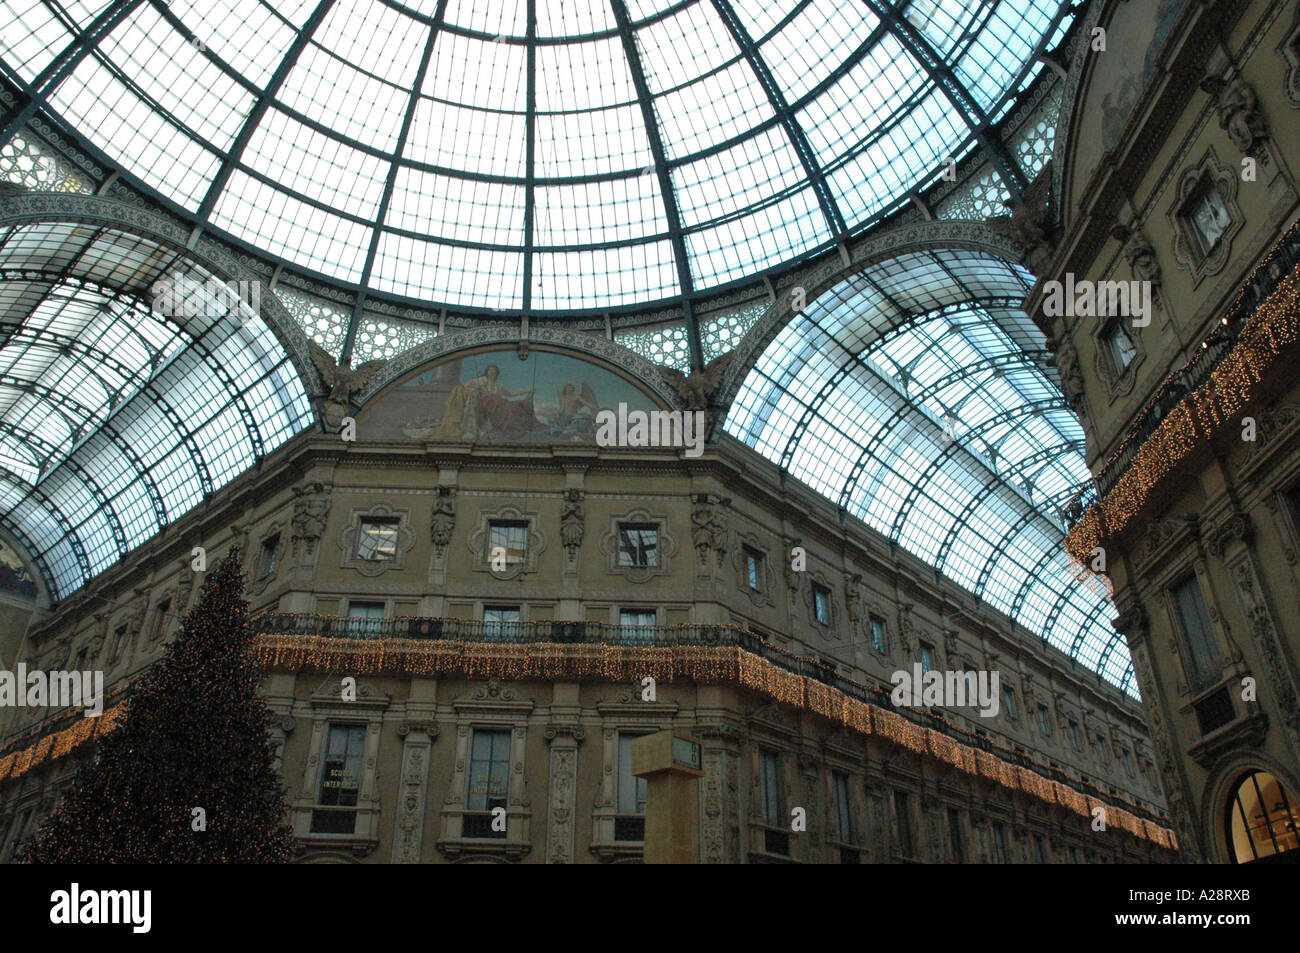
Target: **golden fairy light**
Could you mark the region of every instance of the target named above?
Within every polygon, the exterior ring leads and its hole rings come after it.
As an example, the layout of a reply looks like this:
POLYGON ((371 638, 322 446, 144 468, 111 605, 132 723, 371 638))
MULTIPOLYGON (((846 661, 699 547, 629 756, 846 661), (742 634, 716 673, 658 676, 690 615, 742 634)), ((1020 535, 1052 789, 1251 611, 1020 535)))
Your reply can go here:
MULTIPOLYGON (((666 683, 679 679, 705 684, 735 684, 785 704, 807 710, 864 736, 875 736, 897 746, 936 759, 961 771, 1086 816, 1095 805, 1105 807, 1108 825, 1169 848, 1175 841, 1172 832, 1113 805, 1104 805, 1077 790, 1009 760, 1011 752, 994 745, 995 753, 974 748, 946 733, 919 725, 898 713, 860 700, 818 680, 795 674, 751 652, 732 646, 677 646, 633 647, 607 644, 489 643, 462 640, 356 639, 262 633, 252 644, 253 660, 265 671, 338 673, 429 677, 456 676, 510 680, 577 680, 595 678, 613 681, 637 681, 648 675, 666 683)), ((92 739, 112 731, 125 715, 125 703, 118 703, 96 719, 82 719, 67 729, 45 736, 28 747, 0 758, 0 780, 20 777, 42 762, 64 757, 92 739)), ((930 713, 942 723, 947 723, 940 713, 930 713)))
MULTIPOLYGON (((1095 549, 1124 530, 1159 489, 1165 479, 1196 452, 1220 436, 1239 427, 1242 414, 1263 397, 1263 381, 1270 372, 1284 369, 1300 339, 1300 269, 1290 272, 1244 324, 1235 345, 1213 370, 1205 384, 1176 405, 1137 451, 1131 464, 1102 499, 1088 510, 1064 540, 1067 551, 1085 566, 1095 549)), ((1260 269, 1246 283, 1249 287, 1260 269)), ((1119 451, 1106 462, 1109 467, 1119 451)))

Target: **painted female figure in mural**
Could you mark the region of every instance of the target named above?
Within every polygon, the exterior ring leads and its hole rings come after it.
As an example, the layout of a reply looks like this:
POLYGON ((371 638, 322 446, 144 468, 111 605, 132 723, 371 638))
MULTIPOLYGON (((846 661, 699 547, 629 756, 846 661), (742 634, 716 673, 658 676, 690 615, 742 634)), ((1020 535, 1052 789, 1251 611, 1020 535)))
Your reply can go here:
POLYGON ((533 414, 533 390, 509 393, 499 379, 500 369, 497 364, 488 364, 483 375, 455 387, 448 396, 445 415, 432 433, 432 439, 464 439, 471 440, 486 436, 495 436, 513 440, 522 438, 546 426, 533 414))
POLYGON ((417 371, 370 401, 357 417, 367 433, 377 439, 464 442, 482 441, 535 444, 595 443, 595 421, 600 411, 625 404, 631 409, 652 410, 659 406, 632 383, 600 364, 573 355, 538 349, 519 361, 514 349, 496 348, 444 359, 417 371))

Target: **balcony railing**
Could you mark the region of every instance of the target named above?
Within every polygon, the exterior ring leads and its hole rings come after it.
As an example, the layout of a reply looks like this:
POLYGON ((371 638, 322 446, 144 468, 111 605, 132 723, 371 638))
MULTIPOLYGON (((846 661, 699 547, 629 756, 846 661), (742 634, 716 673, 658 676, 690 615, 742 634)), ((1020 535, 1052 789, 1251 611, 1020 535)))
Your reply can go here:
POLYGON ((529 644, 533 643, 588 644, 639 647, 703 646, 741 648, 789 672, 818 681, 860 701, 894 712, 910 721, 1066 785, 1106 803, 1123 807, 1137 816, 1165 825, 1168 821, 1081 780, 995 743, 983 734, 967 731, 925 710, 893 706, 890 690, 882 685, 867 685, 837 674, 835 664, 786 652, 755 633, 734 625, 685 624, 668 626, 620 625, 595 622, 568 622, 558 621, 502 622, 422 617, 360 620, 307 614, 271 612, 252 619, 257 633, 330 638, 457 640, 468 642, 529 644))
POLYGON ((1216 327, 1184 367, 1171 373, 1163 382, 1137 416, 1119 446, 1106 461, 1093 480, 1086 482, 1062 509, 1062 517, 1067 530, 1072 529, 1089 509, 1108 494, 1132 463, 1139 449, 1180 401, 1206 384, 1215 369, 1234 347, 1245 324, 1276 289, 1283 279, 1300 265, 1300 221, 1284 234, 1249 281, 1244 284, 1216 327))

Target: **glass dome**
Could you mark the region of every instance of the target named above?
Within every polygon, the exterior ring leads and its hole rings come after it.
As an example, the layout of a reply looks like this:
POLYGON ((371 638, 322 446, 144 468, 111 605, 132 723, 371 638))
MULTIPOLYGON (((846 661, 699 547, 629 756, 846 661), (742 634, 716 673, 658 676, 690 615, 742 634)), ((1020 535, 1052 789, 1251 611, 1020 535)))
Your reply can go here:
POLYGON ((822 251, 877 219, 977 144, 994 149, 985 133, 1038 71, 1037 55, 1063 35, 1071 4, 1053 0, 340 0, 19 1, 0 11, 5 66, 31 91, 32 106, 56 115, 125 176, 195 223, 308 274, 380 295, 469 308, 551 311, 618 308, 716 289, 822 251))

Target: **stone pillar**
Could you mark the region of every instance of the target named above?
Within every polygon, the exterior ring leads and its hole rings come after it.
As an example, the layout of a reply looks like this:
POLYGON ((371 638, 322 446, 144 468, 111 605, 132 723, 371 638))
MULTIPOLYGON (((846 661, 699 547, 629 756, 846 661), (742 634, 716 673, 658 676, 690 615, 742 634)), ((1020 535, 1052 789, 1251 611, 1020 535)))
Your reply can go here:
POLYGON ((391 862, 414 864, 421 862, 421 847, 424 824, 431 746, 438 733, 437 725, 429 723, 404 723, 397 731, 404 740, 401 780, 398 793, 396 819, 391 862))
POLYGON ((1173 756, 1174 747, 1169 733, 1166 699, 1174 696, 1163 692, 1148 657, 1149 626, 1145 612, 1132 594, 1122 593, 1116 601, 1121 614, 1111 624, 1126 636, 1135 672, 1144 703, 1144 709, 1171 817, 1178 835, 1180 850, 1193 860, 1199 859, 1201 837, 1195 822, 1195 801, 1181 765, 1173 756))
POLYGON ((549 772, 550 778, 548 802, 547 847, 546 859, 548 863, 574 863, 576 830, 575 819, 575 797, 576 793, 578 748, 585 736, 583 728, 576 724, 567 722, 548 726, 544 734, 550 746, 549 759, 549 772))

